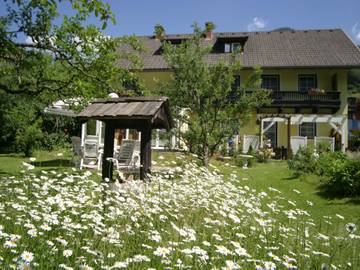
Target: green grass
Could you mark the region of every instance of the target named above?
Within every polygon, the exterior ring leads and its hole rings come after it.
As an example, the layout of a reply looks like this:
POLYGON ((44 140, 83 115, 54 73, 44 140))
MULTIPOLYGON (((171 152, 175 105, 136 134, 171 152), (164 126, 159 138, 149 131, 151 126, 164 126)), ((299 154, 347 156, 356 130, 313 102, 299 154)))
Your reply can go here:
POLYGON ((73 165, 71 161, 72 157, 71 151, 67 149, 62 150, 52 151, 36 151, 33 156, 36 158, 36 161, 30 161, 30 158, 25 158, 22 154, 8 153, 7 154, 1 153, 0 156, 0 177, 8 175, 15 176, 19 175, 24 168, 21 162, 25 162, 34 165, 35 167, 34 171, 37 172, 44 170, 66 171, 70 169, 73 165))
POLYGON ((227 175, 234 173, 238 175, 239 179, 248 179, 242 181, 241 185, 247 185, 260 191, 262 190, 267 192, 269 187, 277 189, 283 193, 287 198, 297 201, 297 206, 303 209, 307 209, 312 215, 320 220, 324 216, 334 216, 335 214, 339 214, 355 222, 359 222, 360 216, 360 199, 352 198, 332 198, 322 191, 320 183, 320 178, 314 175, 308 175, 299 177, 295 177, 292 171, 288 169, 286 161, 274 161, 267 163, 256 163, 254 167, 245 170, 241 168, 232 168, 226 165, 222 162, 217 161, 213 163, 220 168, 221 172, 227 175), (313 202, 313 207, 309 206, 308 202, 313 202), (294 189, 300 191, 299 195, 294 189))

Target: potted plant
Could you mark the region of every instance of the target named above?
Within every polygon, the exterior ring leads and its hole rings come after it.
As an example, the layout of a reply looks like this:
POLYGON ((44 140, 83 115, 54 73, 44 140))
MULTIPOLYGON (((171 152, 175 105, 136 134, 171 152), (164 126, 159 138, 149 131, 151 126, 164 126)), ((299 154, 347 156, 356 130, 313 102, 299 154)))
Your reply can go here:
POLYGON ((319 95, 323 95, 327 92, 323 89, 316 88, 312 88, 308 90, 308 95, 312 96, 319 95))
POLYGON ((161 40, 163 37, 165 33, 165 28, 160 24, 156 24, 154 28, 154 32, 155 36, 156 39, 161 40))
POLYGON ((205 25, 205 38, 209 40, 211 40, 213 36, 213 31, 216 27, 216 25, 212 22, 206 22, 205 25))

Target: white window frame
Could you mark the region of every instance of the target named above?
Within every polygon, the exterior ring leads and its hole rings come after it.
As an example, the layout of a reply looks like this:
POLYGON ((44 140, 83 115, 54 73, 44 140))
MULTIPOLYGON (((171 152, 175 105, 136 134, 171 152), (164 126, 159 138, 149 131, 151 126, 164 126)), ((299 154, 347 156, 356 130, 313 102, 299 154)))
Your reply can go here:
POLYGON ((224 53, 231 53, 232 52, 232 48, 231 43, 224 43, 224 53))

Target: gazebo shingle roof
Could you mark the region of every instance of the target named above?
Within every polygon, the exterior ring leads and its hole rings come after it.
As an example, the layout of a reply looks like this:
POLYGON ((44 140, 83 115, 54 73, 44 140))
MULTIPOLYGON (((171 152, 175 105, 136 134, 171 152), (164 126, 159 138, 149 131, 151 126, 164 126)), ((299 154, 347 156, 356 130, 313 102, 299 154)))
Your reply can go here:
MULTIPOLYGON (((209 41, 204 41, 204 45, 213 45, 219 40, 242 38, 247 38, 245 44, 243 54, 239 58, 244 68, 250 68, 256 65, 266 68, 316 68, 336 67, 341 68, 360 67, 360 49, 351 40, 343 30, 339 29, 328 29, 326 30, 307 30, 285 31, 257 32, 234 32, 214 33, 214 38, 209 41)), ((146 50, 141 56, 144 70, 149 70, 168 69, 166 62, 160 52, 163 43, 152 36, 138 36, 146 50)), ((215 63, 222 59, 229 62, 232 56, 228 53, 218 53, 209 53, 204 60, 210 64, 215 63)), ((165 35, 164 40, 185 39, 191 37, 190 33, 182 35, 165 35)), ((121 60, 120 65, 127 67, 129 64, 121 60)), ((129 50, 123 47, 118 50, 129 50)))
POLYGON ((142 120, 150 120, 153 128, 164 128, 169 129, 173 127, 173 120, 172 120, 169 108, 169 102, 167 97, 121 97, 123 98, 103 99, 99 99, 95 100, 81 112, 77 116, 81 119, 86 120, 90 119, 105 120, 109 120, 113 119, 118 120, 135 120, 133 119, 142 120))

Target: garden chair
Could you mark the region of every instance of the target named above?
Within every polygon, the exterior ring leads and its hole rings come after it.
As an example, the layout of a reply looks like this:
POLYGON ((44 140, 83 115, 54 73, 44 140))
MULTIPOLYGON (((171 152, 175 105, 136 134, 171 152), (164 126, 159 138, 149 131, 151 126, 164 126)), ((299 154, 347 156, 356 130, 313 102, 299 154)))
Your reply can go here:
POLYGON ((101 158, 102 154, 99 150, 98 142, 93 140, 86 140, 84 143, 82 156, 80 164, 80 169, 85 168, 95 169, 100 170, 101 166, 101 158))
POLYGON ((119 150, 117 154, 116 152, 114 158, 108 158, 107 160, 112 162, 114 166, 114 168, 118 173, 122 179, 120 180, 126 180, 125 178, 130 174, 139 172, 140 166, 138 166, 139 156, 134 154, 135 153, 135 149, 137 145, 137 141, 135 140, 123 140, 119 150))
POLYGON ((115 158, 116 158, 119 165, 120 166, 127 166, 131 163, 133 156, 135 148, 136 142, 135 140, 124 140, 126 139, 122 140, 122 143, 118 152, 116 153, 115 154, 115 158))

